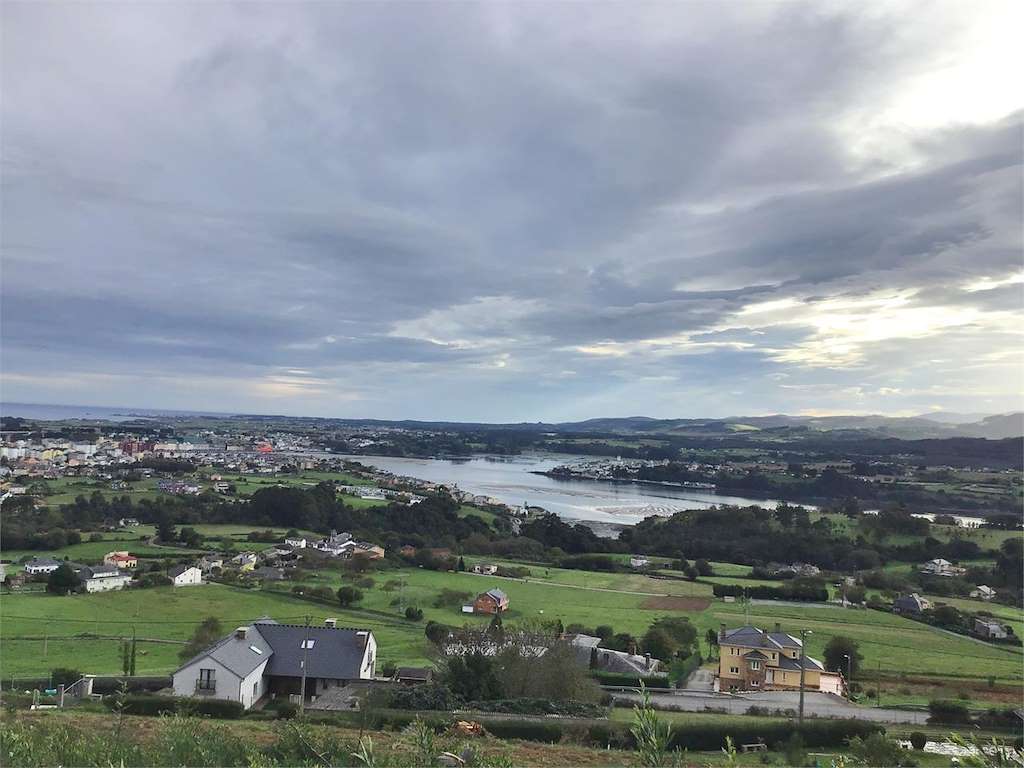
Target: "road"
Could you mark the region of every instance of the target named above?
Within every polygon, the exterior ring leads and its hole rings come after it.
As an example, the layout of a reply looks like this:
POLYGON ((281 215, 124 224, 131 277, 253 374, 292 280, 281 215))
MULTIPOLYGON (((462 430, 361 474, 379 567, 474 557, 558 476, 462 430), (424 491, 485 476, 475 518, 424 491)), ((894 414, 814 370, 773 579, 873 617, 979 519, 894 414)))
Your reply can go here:
MULTIPOLYGON (((797 710, 799 693, 784 691, 735 694, 719 694, 693 690, 669 691, 651 691, 652 703, 659 709, 698 712, 708 709, 727 712, 731 714, 746 714, 751 707, 756 706, 771 710, 797 710)), ((847 718, 884 723, 909 724, 925 724, 928 712, 866 707, 856 705, 832 695, 813 692, 805 694, 805 717, 847 718)), ((634 702, 641 698, 635 689, 608 689, 615 699, 634 702)))

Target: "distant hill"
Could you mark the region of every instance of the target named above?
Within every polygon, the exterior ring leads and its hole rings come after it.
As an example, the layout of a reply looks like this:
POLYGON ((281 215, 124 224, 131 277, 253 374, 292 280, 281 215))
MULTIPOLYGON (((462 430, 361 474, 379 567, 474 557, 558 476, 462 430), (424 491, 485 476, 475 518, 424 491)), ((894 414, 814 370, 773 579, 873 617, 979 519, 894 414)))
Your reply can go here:
POLYGON ((875 436, 914 439, 958 437, 975 437, 993 439, 1024 436, 1024 412, 988 416, 972 421, 960 421, 964 415, 942 414, 946 418, 934 419, 923 416, 909 417, 890 417, 881 415, 851 416, 793 416, 782 414, 763 416, 741 416, 718 419, 656 419, 645 417, 603 418, 545 426, 555 431, 633 434, 702 435, 772 432, 778 436, 790 431, 855 432, 868 433, 875 436))

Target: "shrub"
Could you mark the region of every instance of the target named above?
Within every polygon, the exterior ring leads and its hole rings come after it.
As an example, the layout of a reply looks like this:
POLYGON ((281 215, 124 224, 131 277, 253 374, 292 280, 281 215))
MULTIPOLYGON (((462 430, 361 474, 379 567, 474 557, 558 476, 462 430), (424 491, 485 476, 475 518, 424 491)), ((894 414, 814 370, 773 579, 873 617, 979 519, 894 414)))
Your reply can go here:
POLYGON ((423 617, 423 610, 414 606, 410 606, 405 609, 405 618, 411 621, 420 621, 423 617))
MULTIPOLYGON (((224 719, 236 719, 242 716, 244 709, 240 703, 226 700, 140 695, 130 695, 120 699, 125 714, 153 716, 183 712, 194 713, 224 719)), ((119 706, 118 699, 113 697, 104 698, 104 704, 112 710, 119 706)))
POLYGON ((918 731, 914 731, 909 735, 909 739, 914 749, 919 751, 924 749, 927 743, 928 739, 925 733, 918 731))
POLYGON ((547 743, 556 743, 561 740, 563 732, 562 726, 555 723, 550 723, 520 720, 485 720, 481 722, 487 731, 498 738, 509 739, 517 739, 547 743))
POLYGON ((854 737, 863 738, 875 733, 884 733, 884 728, 876 723, 854 720, 806 720, 802 728, 792 722, 781 720, 767 723, 742 723, 717 725, 681 722, 673 723, 672 749, 686 749, 694 751, 704 751, 720 749, 728 735, 737 744, 755 743, 759 740, 769 744, 785 743, 793 734, 798 732, 803 741, 805 747, 837 747, 845 745, 848 740, 854 737))
POLYGON ((668 680, 667 676, 639 676, 597 671, 591 671, 591 676, 602 685, 629 687, 636 688, 643 684, 649 688, 665 688, 668 684, 668 680))
POLYGON ((969 712, 966 705, 958 701, 940 700, 932 700, 928 706, 930 715, 928 719, 929 723, 949 724, 968 723, 970 722, 969 712))
MULTIPOLYGON (((286 699, 278 698, 267 702, 262 711, 268 711, 274 713, 277 719, 292 719, 297 716, 299 710, 298 705, 286 699)), ((255 713, 250 713, 250 716, 255 713)))
POLYGON ((68 686, 78 681, 82 676, 80 671, 69 668, 54 668, 51 672, 50 678, 52 686, 55 688, 62 684, 68 686))

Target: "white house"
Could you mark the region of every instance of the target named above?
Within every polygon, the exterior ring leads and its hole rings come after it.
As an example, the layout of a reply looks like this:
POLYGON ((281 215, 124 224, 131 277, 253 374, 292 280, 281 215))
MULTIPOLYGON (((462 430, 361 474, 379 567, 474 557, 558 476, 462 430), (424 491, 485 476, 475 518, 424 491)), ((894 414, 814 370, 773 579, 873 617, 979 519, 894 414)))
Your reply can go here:
POLYGON ((248 709, 265 696, 287 698, 295 702, 304 693, 307 702, 313 702, 328 689, 346 686, 352 680, 374 678, 377 646, 372 631, 337 628, 333 619, 327 619, 324 626, 283 625, 268 619, 261 619, 248 626, 239 627, 230 635, 184 664, 172 675, 174 695, 205 697, 236 701, 248 709), (306 676, 305 691, 301 691, 304 671, 306 676))
POLYGON ((923 574, 933 575, 945 577, 950 577, 962 575, 966 573, 966 569, 954 565, 946 559, 938 558, 929 561, 920 566, 919 571, 923 574))
POLYGON ((649 559, 643 556, 631 556, 629 563, 631 568, 639 569, 648 567, 650 563, 649 559))
POLYGON ((475 564, 472 568, 473 573, 488 575, 496 575, 498 568, 498 566, 494 564, 475 564))
POLYGON ((85 591, 89 593, 124 589, 132 580, 131 575, 123 572, 112 566, 86 566, 81 569, 78 574, 85 591))
POLYGON ((970 597, 973 598, 988 601, 992 600, 996 594, 996 590, 986 585, 980 585, 970 592, 970 597))
POLYGON ((171 579, 174 587, 180 586, 199 585, 203 584, 202 577, 202 572, 199 567, 179 565, 172 568, 168 571, 168 575, 171 579))
POLYGON ((24 564, 24 571, 29 574, 35 575, 40 574, 48 574, 56 570, 60 567, 61 561, 49 558, 39 558, 35 557, 24 564))
POLYGON ((296 538, 285 538, 284 543, 294 549, 302 549, 307 547, 307 539, 303 537, 296 538))
POLYGON ((975 618, 974 629, 974 634, 980 637, 988 639, 1005 639, 1009 636, 1008 627, 993 619, 989 619, 975 618))

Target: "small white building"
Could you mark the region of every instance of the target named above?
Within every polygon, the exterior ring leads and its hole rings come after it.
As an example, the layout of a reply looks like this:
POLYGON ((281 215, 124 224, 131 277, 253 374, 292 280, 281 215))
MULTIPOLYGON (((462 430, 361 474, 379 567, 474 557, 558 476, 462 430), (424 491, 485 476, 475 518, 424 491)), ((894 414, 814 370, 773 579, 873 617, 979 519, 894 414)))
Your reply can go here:
POLYGON ((122 589, 130 583, 132 579, 131 575, 111 566, 94 566, 81 568, 79 575, 84 590, 89 593, 118 590, 122 589))
POLYGON ((996 595, 996 590, 986 585, 980 585, 970 592, 970 598, 979 599, 986 601, 992 600, 996 595))
POLYGON ((197 567, 180 565, 170 569, 167 575, 171 578, 173 586, 177 587, 182 586, 200 585, 203 583, 202 578, 202 571, 197 567))
POLYGON ((649 559, 643 556, 631 556, 629 563, 631 568, 637 569, 646 568, 650 565, 649 559))
POLYGON ((60 567, 61 561, 49 558, 33 558, 24 565, 24 571, 28 574, 34 575, 41 574, 48 574, 56 570, 60 567))
POLYGON ((473 573, 485 575, 495 575, 498 570, 498 566, 494 564, 475 564, 472 568, 473 573))
POLYGON ((294 549, 301 549, 306 548, 308 543, 306 538, 302 537, 297 538, 285 538, 284 543, 294 549))

